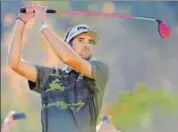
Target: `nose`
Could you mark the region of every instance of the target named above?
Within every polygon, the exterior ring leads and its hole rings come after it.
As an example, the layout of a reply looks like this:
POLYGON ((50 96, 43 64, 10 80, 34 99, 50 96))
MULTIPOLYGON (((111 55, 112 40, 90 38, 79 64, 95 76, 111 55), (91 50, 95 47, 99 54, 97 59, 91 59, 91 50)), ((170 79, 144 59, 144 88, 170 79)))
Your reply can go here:
POLYGON ((85 47, 90 47, 90 44, 89 43, 85 43, 85 47))
POLYGON ((85 42, 85 46, 90 47, 91 47, 91 43, 87 41, 85 42))

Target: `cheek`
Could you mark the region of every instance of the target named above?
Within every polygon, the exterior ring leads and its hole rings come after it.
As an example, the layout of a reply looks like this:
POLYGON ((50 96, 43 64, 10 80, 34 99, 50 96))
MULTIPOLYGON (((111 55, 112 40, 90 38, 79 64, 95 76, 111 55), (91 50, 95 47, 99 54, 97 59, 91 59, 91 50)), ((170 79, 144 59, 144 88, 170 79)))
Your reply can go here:
POLYGON ((82 48, 79 44, 79 43, 72 42, 74 43, 72 43, 72 47, 76 52, 80 52, 82 49, 82 48))

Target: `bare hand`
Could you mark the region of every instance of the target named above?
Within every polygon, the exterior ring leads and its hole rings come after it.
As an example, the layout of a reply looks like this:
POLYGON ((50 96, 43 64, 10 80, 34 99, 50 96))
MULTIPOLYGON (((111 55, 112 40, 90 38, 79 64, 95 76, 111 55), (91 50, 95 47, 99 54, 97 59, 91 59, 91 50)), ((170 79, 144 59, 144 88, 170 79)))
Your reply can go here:
POLYGON ((32 6, 29 5, 24 7, 25 8, 26 8, 27 13, 20 13, 19 16, 22 20, 26 23, 32 19, 33 17, 34 19, 35 13, 34 11, 35 5, 30 5, 32 6))
POLYGON ((36 5, 35 8, 35 16, 36 20, 40 25, 44 23, 46 19, 46 13, 47 7, 46 6, 36 5))

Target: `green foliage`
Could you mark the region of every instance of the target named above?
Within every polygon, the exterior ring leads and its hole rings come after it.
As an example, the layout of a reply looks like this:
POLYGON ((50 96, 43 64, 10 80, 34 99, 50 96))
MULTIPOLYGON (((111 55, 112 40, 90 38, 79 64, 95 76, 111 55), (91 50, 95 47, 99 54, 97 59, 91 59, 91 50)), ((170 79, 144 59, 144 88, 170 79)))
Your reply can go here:
POLYGON ((166 91, 155 89, 157 90, 152 90, 142 83, 141 83, 136 86, 136 89, 133 93, 129 92, 121 93, 118 95, 118 99, 117 103, 113 106, 110 112, 111 120, 116 127, 119 128, 129 128, 127 127, 133 128, 139 126, 146 118, 150 119, 154 117, 155 111, 156 110, 158 110, 164 114, 171 114, 175 109, 175 112, 178 108, 178 96, 170 93, 166 91))

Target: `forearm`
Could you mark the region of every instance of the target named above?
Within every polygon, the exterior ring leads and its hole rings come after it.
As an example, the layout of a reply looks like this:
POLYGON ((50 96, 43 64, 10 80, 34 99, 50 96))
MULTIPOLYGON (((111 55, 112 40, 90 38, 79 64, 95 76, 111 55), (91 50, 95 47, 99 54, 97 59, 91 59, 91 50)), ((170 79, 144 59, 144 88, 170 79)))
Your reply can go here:
POLYGON ((1 132, 9 132, 12 124, 13 122, 14 121, 10 119, 6 119, 2 125, 1 130, 1 132))
POLYGON ((24 31, 25 25, 22 21, 18 20, 16 22, 15 28, 12 39, 10 43, 8 58, 8 62, 10 67, 13 68, 15 68, 18 64, 19 63, 21 58, 22 44, 22 40, 24 31))
POLYGON ((12 117, 15 112, 13 111, 9 112, 9 113, 4 120, 1 127, 1 132, 9 132, 11 128, 14 123, 14 121, 12 117))
POLYGON ((63 38, 59 36, 49 28, 46 28, 42 30, 42 33, 49 43, 51 47, 55 53, 59 58, 59 59, 65 63, 68 62, 69 59, 73 58, 78 57, 77 55, 69 45, 64 42, 63 38))

